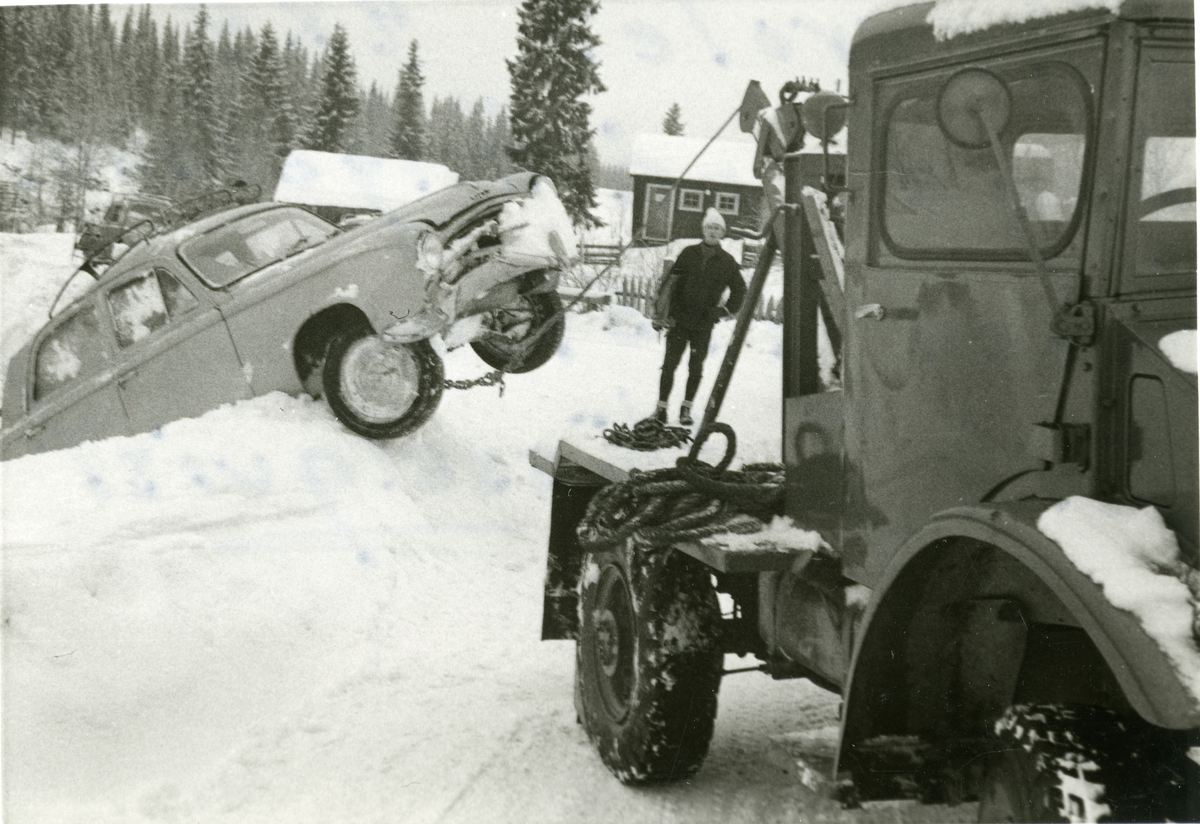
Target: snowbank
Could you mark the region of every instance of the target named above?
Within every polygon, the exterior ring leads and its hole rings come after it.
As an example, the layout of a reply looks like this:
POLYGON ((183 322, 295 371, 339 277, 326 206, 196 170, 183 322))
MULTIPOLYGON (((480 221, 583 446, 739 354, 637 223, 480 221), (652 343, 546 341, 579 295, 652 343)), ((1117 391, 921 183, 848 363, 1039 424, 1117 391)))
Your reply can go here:
MULTIPOLYGON (((407 439, 370 442, 345 431, 322 402, 271 394, 167 425, 158 431, 0 463, 3 486, 3 667, 5 822, 286 821, 590 820, 567 814, 574 786, 610 797, 601 808, 637 818, 648 808, 608 776, 573 721, 571 647, 539 641, 550 479, 528 466, 529 448, 569 433, 594 444, 613 422, 633 423, 654 409, 662 340, 635 310, 614 308, 570 317, 560 353, 533 374, 509 377, 503 395, 495 388, 448 391, 431 422, 407 439), (530 786, 524 765, 572 772, 556 786, 530 786), (513 787, 541 793, 532 804, 513 787)), ((780 430, 780 328, 755 323, 722 416, 739 434, 739 461, 778 460, 780 430)), ((36 328, 69 265, 70 237, 65 235, 0 236, 5 353, 36 328)), ((490 371, 466 346, 445 353, 447 379, 471 379, 490 371)), ((718 324, 702 396, 707 395, 733 324, 718 324)))
POLYGON ((1070 497, 1045 511, 1038 521, 1038 529, 1061 546, 1073 564, 1103 588, 1105 595, 1112 604, 1133 613, 1146 631, 1169 657, 1192 694, 1200 701, 1200 650, 1192 630, 1197 600, 1181 578, 1188 572, 1180 557, 1176 537, 1153 506, 1140 509, 1104 503, 1082 497, 1070 497))

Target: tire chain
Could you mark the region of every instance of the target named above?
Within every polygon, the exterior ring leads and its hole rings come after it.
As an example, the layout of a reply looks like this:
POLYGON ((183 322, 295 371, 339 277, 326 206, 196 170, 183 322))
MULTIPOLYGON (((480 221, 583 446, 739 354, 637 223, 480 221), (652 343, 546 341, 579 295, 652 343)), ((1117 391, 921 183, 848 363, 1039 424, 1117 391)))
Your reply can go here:
POLYGON ((499 387, 499 394, 502 398, 505 390, 504 374, 501 370, 494 370, 478 378, 469 380, 456 380, 446 379, 443 386, 447 389, 468 389, 480 386, 491 386, 495 385, 499 387))

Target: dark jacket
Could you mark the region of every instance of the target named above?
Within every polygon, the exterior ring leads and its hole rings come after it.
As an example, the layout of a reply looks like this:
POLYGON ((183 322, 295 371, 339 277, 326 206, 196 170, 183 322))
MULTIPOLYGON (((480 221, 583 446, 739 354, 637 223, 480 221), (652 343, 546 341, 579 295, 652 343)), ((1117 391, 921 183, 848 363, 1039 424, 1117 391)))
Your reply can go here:
POLYGON ((730 294, 725 307, 731 314, 737 314, 745 295, 746 287, 735 259, 718 245, 705 264, 703 260, 702 244, 696 244, 682 250, 671 271, 678 274, 671 301, 670 317, 676 326, 689 329, 711 327, 723 313, 717 307, 724 290, 728 287, 730 294))

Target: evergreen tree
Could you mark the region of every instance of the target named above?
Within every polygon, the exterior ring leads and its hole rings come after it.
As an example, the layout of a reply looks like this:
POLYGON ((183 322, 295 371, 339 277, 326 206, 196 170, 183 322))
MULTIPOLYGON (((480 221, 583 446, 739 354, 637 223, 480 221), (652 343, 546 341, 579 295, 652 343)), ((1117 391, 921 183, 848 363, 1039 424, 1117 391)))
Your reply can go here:
POLYGON ((252 62, 249 86, 249 103, 247 119, 254 129, 252 141, 258 145, 261 152, 273 158, 266 175, 259 171, 252 172, 250 176, 265 187, 276 181, 284 159, 295 144, 297 123, 285 62, 272 26, 267 22, 261 31, 259 48, 252 62))
POLYGON ((486 129, 485 150, 485 163, 482 175, 484 179, 496 179, 512 173, 514 169, 508 155, 508 149, 512 139, 506 110, 502 108, 486 129))
POLYGON ((467 179, 476 180, 485 179, 487 175, 485 143, 486 135, 486 121, 483 101, 480 97, 474 105, 470 115, 465 121, 463 135, 464 160, 465 164, 461 173, 467 179))
POLYGON ((684 133, 684 125, 681 120, 681 108, 677 102, 671 105, 666 114, 662 123, 663 132, 668 135, 673 136, 682 136, 684 133))
POLYGON ((511 128, 515 145, 508 150, 513 161, 525 169, 553 178, 565 206, 577 225, 597 225, 589 210, 597 205, 587 156, 594 132, 589 125, 591 106, 581 98, 586 95, 605 91, 591 53, 600 42, 587 23, 599 8, 599 0, 523 0, 519 13, 517 59, 507 61, 511 82, 511 128))
POLYGON ((417 55, 418 41, 414 39, 410 43, 408 61, 400 71, 394 107, 395 117, 390 144, 392 157, 403 159, 420 160, 425 159, 426 147, 426 122, 422 91, 424 82, 417 55))
POLYGON ((188 187, 199 192, 221 182, 227 163, 225 139, 226 126, 217 100, 216 73, 213 44, 208 35, 209 17, 205 6, 201 5, 194 24, 185 37, 182 65, 184 82, 183 113, 185 144, 189 152, 188 187))
POLYGON ((346 148, 352 122, 359 113, 360 101, 356 86, 356 71, 353 58, 350 54, 347 34, 341 24, 336 24, 325 55, 321 91, 313 124, 306 137, 305 148, 330 152, 340 152, 346 148))

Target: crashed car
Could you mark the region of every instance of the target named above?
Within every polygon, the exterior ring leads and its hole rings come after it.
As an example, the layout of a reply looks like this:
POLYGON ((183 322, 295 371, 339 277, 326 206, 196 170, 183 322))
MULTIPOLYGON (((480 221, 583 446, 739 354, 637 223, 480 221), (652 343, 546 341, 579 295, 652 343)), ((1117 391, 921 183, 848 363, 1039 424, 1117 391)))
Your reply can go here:
POLYGON ((3 459, 76 445, 83 441, 150 431, 173 419, 198 415, 225 403, 276 391, 325 397, 334 413, 349 429, 370 438, 393 438, 412 432, 435 412, 445 385, 443 363, 430 340, 440 334, 449 349, 469 343, 484 362, 501 372, 527 372, 547 362, 559 348, 565 327, 556 287, 561 269, 570 264, 575 248, 570 223, 550 179, 523 172, 494 182, 466 182, 444 189, 346 232, 300 207, 272 202, 237 206, 169 230, 121 238, 132 245, 79 297, 58 313, 8 363, 0 452, 3 459))

